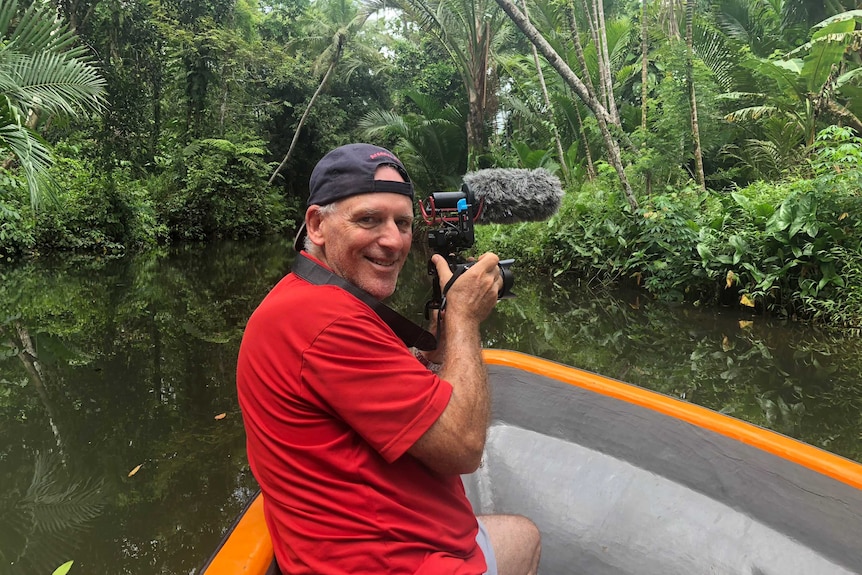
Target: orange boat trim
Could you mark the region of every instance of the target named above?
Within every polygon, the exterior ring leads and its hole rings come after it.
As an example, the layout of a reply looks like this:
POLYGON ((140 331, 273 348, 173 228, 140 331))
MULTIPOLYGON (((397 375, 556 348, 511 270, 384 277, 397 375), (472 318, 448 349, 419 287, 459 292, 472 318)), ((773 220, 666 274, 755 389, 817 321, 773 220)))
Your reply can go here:
POLYGON ((273 547, 265 521, 262 495, 258 494, 246 511, 222 547, 213 558, 212 562, 204 569, 205 575, 239 575, 244 574, 257 575, 265 573, 271 564, 273 557, 273 547))

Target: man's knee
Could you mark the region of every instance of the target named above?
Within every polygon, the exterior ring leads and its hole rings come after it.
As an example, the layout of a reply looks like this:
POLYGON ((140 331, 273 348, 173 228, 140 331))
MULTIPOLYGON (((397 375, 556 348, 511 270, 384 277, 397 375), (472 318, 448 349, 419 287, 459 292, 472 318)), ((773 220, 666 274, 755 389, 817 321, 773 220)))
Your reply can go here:
POLYGON ((526 517, 518 515, 490 515, 480 517, 488 532, 497 560, 499 575, 526 575, 536 573, 541 551, 541 539, 540 532, 535 523, 526 517))

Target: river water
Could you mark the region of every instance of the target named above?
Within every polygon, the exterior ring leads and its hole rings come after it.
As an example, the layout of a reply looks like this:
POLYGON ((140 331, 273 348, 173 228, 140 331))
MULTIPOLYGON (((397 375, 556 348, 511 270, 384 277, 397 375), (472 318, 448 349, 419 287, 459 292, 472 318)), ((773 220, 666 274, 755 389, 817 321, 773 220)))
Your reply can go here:
MULTIPOLYGON (((234 387, 235 360, 245 321, 261 298, 288 270, 292 252, 285 240, 181 247, 115 260, 40 259, 0 270, 0 574, 48 575, 62 562, 75 560, 71 574, 187 574, 196 572, 256 487, 245 460, 244 435, 234 387)), ((862 346, 856 334, 836 334, 748 314, 734 309, 705 310, 653 301, 642 293, 602 290, 571 279, 516 275, 515 299, 502 301, 484 327, 485 347, 514 349, 610 376, 706 406, 862 462, 862 346)), ((418 322, 430 289, 424 263, 417 257, 405 272, 391 305, 418 322)))

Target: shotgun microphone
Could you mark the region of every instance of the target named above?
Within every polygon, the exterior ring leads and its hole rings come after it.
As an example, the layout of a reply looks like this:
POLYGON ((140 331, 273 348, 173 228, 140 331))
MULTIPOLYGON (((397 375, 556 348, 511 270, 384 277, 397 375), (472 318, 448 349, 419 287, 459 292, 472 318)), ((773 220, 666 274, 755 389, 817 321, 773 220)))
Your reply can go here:
MULTIPOLYGON (((559 210, 564 192, 559 179, 546 170, 540 168, 535 170, 517 169, 486 169, 464 174, 460 191, 454 192, 434 192, 419 204, 423 219, 428 226, 428 246, 435 252, 445 257, 453 274, 450 284, 473 264, 460 256, 458 252, 472 246, 475 240, 474 223, 513 223, 546 220, 559 210)), ((429 261, 429 274, 433 276, 432 286, 434 291, 431 299, 426 303, 425 316, 429 318, 432 309, 442 309, 445 304, 445 291, 449 288, 440 286, 436 267, 429 261)), ((508 259, 498 262, 503 283, 498 295, 499 299, 514 297, 511 288, 514 282, 514 276, 510 267, 514 260, 508 259)))
POLYGON ((462 180, 473 194, 478 205, 476 223, 485 224, 498 223, 503 224, 547 220, 559 210, 564 193, 559 178, 542 168, 532 169, 493 168, 469 172, 463 176, 462 180))

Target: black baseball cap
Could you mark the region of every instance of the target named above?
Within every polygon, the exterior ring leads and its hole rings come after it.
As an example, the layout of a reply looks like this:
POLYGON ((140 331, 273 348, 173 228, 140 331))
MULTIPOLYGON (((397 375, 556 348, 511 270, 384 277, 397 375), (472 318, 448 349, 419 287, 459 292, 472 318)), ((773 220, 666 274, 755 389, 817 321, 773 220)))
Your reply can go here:
MULTIPOLYGON (((398 193, 413 198, 414 188, 405 168, 399 159, 387 149, 367 143, 355 143, 342 146, 327 153, 317 164, 311 174, 309 185, 309 195, 307 206, 330 204, 338 200, 358 194, 380 192, 398 193), (404 182, 381 180, 375 180, 375 173, 380 166, 390 166, 396 169, 403 178, 404 182)), ((306 228, 303 221, 294 242, 294 246, 297 251, 303 250, 306 228)))

